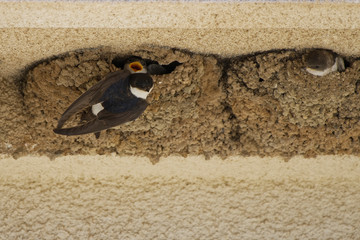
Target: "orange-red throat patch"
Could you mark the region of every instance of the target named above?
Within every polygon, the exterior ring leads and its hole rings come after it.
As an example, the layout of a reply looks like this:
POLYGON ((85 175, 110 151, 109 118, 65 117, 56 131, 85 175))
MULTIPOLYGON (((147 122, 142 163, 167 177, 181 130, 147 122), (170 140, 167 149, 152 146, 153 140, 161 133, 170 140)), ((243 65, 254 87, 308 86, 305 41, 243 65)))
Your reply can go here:
POLYGON ((137 62, 134 62, 130 63, 129 67, 135 72, 141 71, 143 68, 142 64, 141 63, 136 61, 137 62))

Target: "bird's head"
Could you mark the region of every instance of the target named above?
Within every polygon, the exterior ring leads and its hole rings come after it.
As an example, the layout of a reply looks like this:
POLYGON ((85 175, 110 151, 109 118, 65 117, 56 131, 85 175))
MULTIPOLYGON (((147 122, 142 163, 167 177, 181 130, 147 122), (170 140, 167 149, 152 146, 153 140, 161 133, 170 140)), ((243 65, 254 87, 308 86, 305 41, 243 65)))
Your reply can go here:
POLYGON ((330 68, 334 65, 335 61, 335 55, 332 51, 323 49, 316 49, 306 53, 304 56, 304 62, 307 70, 320 71, 326 71, 326 69, 330 68))
POLYGON ((129 70, 131 74, 140 73, 147 73, 147 68, 146 63, 145 61, 141 59, 136 57, 128 58, 124 66, 124 69, 129 70))
POLYGON ((150 75, 144 73, 141 73, 137 74, 131 74, 129 77, 130 90, 133 95, 139 98, 146 99, 146 98, 153 88, 153 80, 150 75))

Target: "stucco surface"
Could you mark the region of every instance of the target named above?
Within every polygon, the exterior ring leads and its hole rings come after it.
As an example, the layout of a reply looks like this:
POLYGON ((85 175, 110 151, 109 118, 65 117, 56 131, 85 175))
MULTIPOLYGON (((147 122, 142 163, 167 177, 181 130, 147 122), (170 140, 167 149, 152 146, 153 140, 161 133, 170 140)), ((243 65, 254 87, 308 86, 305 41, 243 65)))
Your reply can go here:
POLYGON ((358 202, 360 190, 359 182, 360 170, 359 159, 348 156, 339 157, 325 156, 311 159, 295 158, 288 162, 273 158, 231 158, 224 160, 214 158, 209 160, 199 157, 178 158, 172 157, 162 160, 154 166, 147 159, 130 157, 126 158, 91 156, 61 157, 53 161, 43 157, 31 157, 0 160, 0 236, 5 239, 29 238, 34 239, 67 239, 71 238, 110 239, 252 239, 266 238, 287 239, 357 239, 359 235, 360 208, 358 202))
MULTIPOLYGON (((239 127, 245 122, 251 125, 251 119, 244 119, 244 110, 237 102, 249 89, 259 87, 255 80, 246 82, 251 88, 239 90, 237 78, 242 75, 239 63, 250 66, 253 59, 241 56, 270 50, 289 49, 297 54, 307 48, 321 47, 331 49, 355 62, 360 54, 360 3, 206 3, 80 2, 0 2, 0 74, 1 88, 4 93, 0 95, 1 119, 0 199, 0 239, 243 239, 357 239, 360 234, 359 229, 360 157, 349 155, 320 155, 314 158, 304 158, 305 150, 293 158, 261 157, 253 151, 249 157, 237 155, 221 159, 215 154, 206 161, 204 153, 192 154, 173 151, 178 155, 162 158, 155 166, 147 158, 139 157, 140 142, 136 135, 122 144, 135 143, 133 151, 123 152, 134 156, 118 156, 113 142, 108 151, 102 151, 90 137, 59 141, 59 137, 49 134, 61 110, 46 116, 41 110, 51 111, 37 98, 33 98, 21 87, 27 72, 39 62, 70 51, 93 48, 119 54, 135 52, 145 55, 146 49, 164 49, 148 55, 163 61, 172 61, 181 56, 188 64, 172 74, 186 73, 186 67, 197 66, 201 74, 206 64, 214 64, 217 68, 230 67, 229 75, 236 73, 227 87, 227 95, 237 114, 239 127), (73 148, 78 151, 56 152, 52 159, 42 155, 59 148, 68 149, 73 148), (176 55, 162 55, 161 51, 178 51, 176 55), (36 109, 33 118, 27 118, 30 108, 36 109), (217 59, 233 58, 218 65, 217 59), (80 147, 91 144, 90 148, 80 147)), ((303 109, 295 115, 288 115, 296 126, 324 137, 302 142, 310 157, 314 146, 324 145, 330 153, 335 154, 338 146, 344 146, 342 153, 357 153, 359 141, 356 104, 350 112, 333 86, 334 98, 330 105, 324 105, 324 118, 302 118, 310 114, 303 109), (344 125, 333 132, 320 131, 313 126, 337 127, 326 122, 336 119, 326 114, 338 108, 347 113, 344 125), (333 140, 334 145, 326 145, 333 140)), ((359 64, 355 64, 344 73, 334 73, 330 78, 330 83, 351 75, 348 86, 342 93, 358 98, 356 75, 359 64), (353 92, 348 92, 353 85, 353 92)), ((57 75, 56 69, 44 66, 41 77, 57 75)), ((262 69, 263 80, 270 76, 272 67, 262 69)), ((278 56, 272 59, 262 59, 264 66, 270 66, 278 56)), ((306 103, 311 105, 314 95, 304 97, 306 103)), ((170 102, 180 88, 167 95, 170 102)), ((72 75, 74 68, 59 69, 72 75)), ((199 85, 205 84, 206 80, 196 79, 199 85)), ((287 153, 286 146, 276 150, 287 153)), ((60 78, 62 86, 70 83, 60 78)), ((213 105, 209 112, 219 111, 213 105)), ((178 80, 191 79, 179 75, 178 80)), ((150 100, 160 100, 154 94, 150 100)), ((217 89, 211 83, 208 89, 217 89)), ((261 135, 257 140, 266 141, 261 135)), ((291 111, 285 103, 282 107, 291 111)), ((327 93, 319 88, 321 95, 327 93)), ((166 106, 160 101, 158 107, 166 106)), ((166 79, 158 78, 157 83, 166 79)), ((292 89, 285 84, 287 91, 292 89)), ((34 87, 29 94, 36 92, 34 87)), ((294 106, 302 105, 295 101, 294 106)), ((103 74, 109 69, 105 66, 103 74)), ((253 149, 264 150, 258 146, 253 149)), ((285 145, 290 143, 283 139, 285 145)))
POLYGON ((0 37, 1 42, 0 51, 0 74, 5 77, 15 75, 27 65, 35 61, 72 50, 102 46, 107 46, 118 52, 133 51, 144 45, 151 45, 180 48, 200 53, 210 53, 231 56, 275 49, 323 47, 348 55, 359 55, 360 51, 358 47, 360 17, 358 13, 359 5, 355 3, 232 3, 203 3, 159 2, 155 3, 147 2, 80 2, 76 3, 68 2, 1 2, 0 37))

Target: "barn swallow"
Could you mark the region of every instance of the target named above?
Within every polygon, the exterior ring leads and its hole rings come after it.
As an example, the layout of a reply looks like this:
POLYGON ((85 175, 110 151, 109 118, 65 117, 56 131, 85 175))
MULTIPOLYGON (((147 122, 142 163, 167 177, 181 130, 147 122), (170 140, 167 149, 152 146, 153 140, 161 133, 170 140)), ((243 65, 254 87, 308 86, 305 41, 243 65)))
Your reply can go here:
MULTIPOLYGON (((136 119, 144 112, 148 105, 146 98, 153 88, 154 83, 148 71, 148 67, 143 59, 137 58, 128 58, 124 65, 124 70, 122 70, 110 73, 103 79, 88 90, 72 103, 59 119, 57 127, 53 131, 58 134, 67 135, 78 135, 91 133, 95 133, 98 138, 99 132, 136 119), (82 125, 68 128, 62 128, 64 124, 71 116, 87 107, 91 107, 90 115, 92 115, 89 121, 82 125)), ((165 74, 163 67, 153 66, 153 68, 160 68, 153 73, 165 74)))
POLYGON ((310 51, 304 55, 304 60, 306 67, 306 71, 314 75, 319 76, 324 76, 332 72, 337 71, 343 71, 345 70, 345 66, 343 58, 337 54, 330 50, 322 49, 315 49, 310 51))

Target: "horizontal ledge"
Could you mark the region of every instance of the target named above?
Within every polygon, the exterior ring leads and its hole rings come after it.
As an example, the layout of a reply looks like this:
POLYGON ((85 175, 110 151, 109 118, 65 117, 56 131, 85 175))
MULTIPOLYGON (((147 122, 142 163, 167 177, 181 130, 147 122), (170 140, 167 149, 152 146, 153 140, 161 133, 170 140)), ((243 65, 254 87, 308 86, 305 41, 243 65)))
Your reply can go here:
POLYGON ((48 30, 52 31, 67 30, 73 30, 77 32, 81 32, 83 30, 110 30, 108 31, 114 30, 119 31, 117 30, 124 31, 166 31, 170 32, 183 31, 197 31, 197 30, 202 32, 207 31, 247 31, 251 32, 258 31, 269 31, 273 32, 278 31, 289 31, 293 32, 308 31, 344 31, 342 30, 349 31, 357 31, 357 29, 347 29, 325 28, 284 28, 286 27, 280 28, 275 27, 269 28, 204 28, 199 27, 193 28, 172 28, 168 27, 158 28, 125 28, 120 27, 118 28, 104 27, 100 28, 94 27, 84 27, 80 28, 74 27, 2 27, 0 30, 8 31, 9 30, 48 30))
POLYGON ((0 22, 0 28, 15 28, 19 27, 36 28, 117 28, 138 29, 161 28, 212 29, 220 28, 225 29, 258 29, 286 28, 323 29, 353 29, 360 28, 360 4, 352 3, 288 3, 261 3, 247 2, 239 3, 233 2, 229 3, 225 2, 218 3, 212 2, 126 2, 0 2, 1 17, 0 22))
POLYGON ((97 155, 93 156, 77 155, 56 158, 55 160, 51 160, 47 157, 23 157, 15 160, 15 159, 0 154, 0 179, 14 180, 42 178, 42 180, 51 179, 55 179, 60 181, 69 178, 97 178, 95 179, 112 178, 116 179, 122 176, 132 176, 138 178, 148 178, 159 177, 167 179, 175 178, 186 179, 197 179, 199 178, 207 180, 229 178, 240 180, 284 181, 288 180, 319 181, 330 179, 342 179, 342 181, 348 181, 355 182, 360 180, 360 170, 359 157, 348 155, 342 156, 330 155, 313 158, 305 158, 300 156, 294 157, 287 162, 283 158, 265 157, 230 157, 225 160, 215 157, 209 160, 205 160, 203 156, 191 156, 186 158, 173 156, 162 158, 159 163, 153 165, 147 158, 141 157, 125 157, 97 155))

